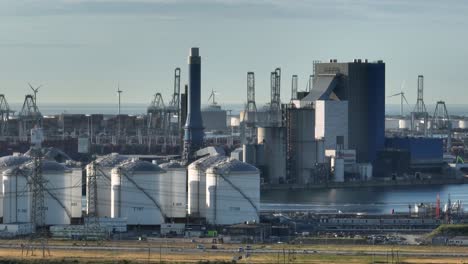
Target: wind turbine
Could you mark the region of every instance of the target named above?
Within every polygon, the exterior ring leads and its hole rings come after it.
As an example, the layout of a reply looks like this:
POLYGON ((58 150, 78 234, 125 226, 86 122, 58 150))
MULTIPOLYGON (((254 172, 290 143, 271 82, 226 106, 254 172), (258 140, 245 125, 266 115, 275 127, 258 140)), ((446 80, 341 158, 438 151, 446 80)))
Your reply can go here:
POLYGON ((215 97, 217 93, 216 91, 212 90, 212 91, 209 98, 208 99, 209 102, 211 98, 213 98, 212 103, 214 105, 216 105, 217 104, 215 100, 215 97))
POLYGON ((124 91, 120 90, 120 85, 118 82, 118 88, 116 92, 117 92, 118 96, 118 114, 120 117, 121 111, 121 93, 124 91))
POLYGON ((33 91, 34 95, 34 100, 37 105, 37 94, 39 91, 39 89, 43 86, 41 85, 35 88, 29 83, 28 84, 29 86, 32 91, 33 91))
POLYGON ((403 90, 405 82, 404 80, 400 88, 401 91, 398 93, 388 96, 389 98, 397 96, 400 96, 400 114, 403 118, 404 114, 403 108, 404 100, 408 106, 409 104, 404 94, 403 90))

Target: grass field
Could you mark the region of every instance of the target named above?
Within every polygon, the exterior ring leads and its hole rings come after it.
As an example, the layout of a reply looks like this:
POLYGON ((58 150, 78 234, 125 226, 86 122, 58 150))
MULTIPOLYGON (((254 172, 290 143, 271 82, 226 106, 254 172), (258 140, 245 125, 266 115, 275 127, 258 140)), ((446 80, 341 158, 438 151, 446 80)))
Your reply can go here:
MULTIPOLYGON (((468 248, 460 247, 405 246, 386 246, 348 245, 324 245, 302 246, 282 244, 272 245, 255 245, 254 248, 273 249, 280 249, 281 253, 254 253, 247 259, 243 258, 237 263, 458 263, 468 263, 468 258, 452 257, 426 257, 400 256, 395 252, 415 252, 419 253, 430 252, 468 253, 468 248), (340 255, 319 253, 313 254, 303 254, 304 250, 312 251, 333 250, 351 251, 352 255, 340 255), (364 251, 385 252, 385 254, 380 256, 365 255, 364 251), (290 253, 290 249, 295 250, 296 254, 290 253)), ((78 247, 72 250, 52 249, 50 255, 43 259, 41 250, 35 250, 35 256, 26 256, 19 248, 11 249, 0 249, 0 263, 129 263, 231 263, 232 257, 244 253, 212 252, 201 251, 193 252, 167 251, 160 254, 160 248, 167 246, 154 243, 141 242, 111 242, 105 246, 130 247, 143 248, 139 251, 107 250, 97 251, 78 247)), ((17 240, 1 240, 0 244, 19 245, 25 241, 17 240)), ((73 245, 71 241, 50 241, 49 245, 73 245)), ((180 245, 168 245, 171 247, 184 248, 195 248, 192 243, 184 243, 180 245)), ((240 245, 232 244, 223 244, 222 248, 236 248, 240 245)))

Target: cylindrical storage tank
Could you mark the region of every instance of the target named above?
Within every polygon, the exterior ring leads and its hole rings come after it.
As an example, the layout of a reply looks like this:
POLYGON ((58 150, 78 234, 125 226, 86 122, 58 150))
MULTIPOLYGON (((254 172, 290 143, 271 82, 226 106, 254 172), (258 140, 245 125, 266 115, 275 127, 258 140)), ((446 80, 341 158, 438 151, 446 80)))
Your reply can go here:
MULTIPOLYGON (((73 190, 70 185, 72 174, 72 170, 66 166, 57 162, 48 160, 41 160, 42 170, 42 176, 45 182, 44 189, 45 225, 67 225, 71 223, 71 202, 70 198, 72 195, 73 190)), ((30 162, 20 167, 23 176, 31 177, 33 173, 34 162, 30 162)), ((31 186, 28 186, 30 190, 32 193, 31 186)), ((17 193, 22 191, 16 190, 17 193)), ((32 198, 32 194, 28 197, 32 198)))
POLYGON ((232 127, 236 127, 240 126, 240 119, 237 117, 231 117, 230 120, 230 126, 232 127))
MULTIPOLYGON (((42 173, 43 177, 46 182, 45 184, 46 190, 44 194, 46 211, 45 216, 45 225, 68 225, 71 223, 72 211, 72 205, 71 207, 72 200, 69 198, 73 196, 74 188, 70 188, 70 184, 72 181, 72 170, 64 165, 56 162, 43 160, 42 163, 42 173)), ((77 189, 81 191, 81 187, 77 189)))
POLYGON ((260 204, 260 174, 258 169, 251 165, 234 159, 227 158, 225 160, 215 164, 208 169, 206 175, 206 219, 208 223, 215 225, 228 225, 246 222, 247 221, 259 221, 259 216, 258 211, 260 204))
POLYGON ((468 129, 468 121, 466 120, 459 120, 459 125, 457 126, 461 129, 468 129))
MULTIPOLYGON (((18 167, 27 162, 31 160, 31 158, 27 156, 24 156, 18 153, 14 153, 13 155, 9 156, 0 157, 0 174, 1 176, 3 172, 8 170, 14 168, 18 167)), ((4 198, 3 187, 0 191, 0 217, 3 217, 3 196, 4 198)))
POLYGON ((242 161, 247 163, 250 164, 256 164, 256 146, 252 144, 244 144, 243 147, 243 157, 242 161))
POLYGON ((28 184, 27 179, 19 170, 15 169, 9 169, 3 172, 3 191, 4 195, 3 200, 3 223, 5 224, 27 222, 31 222, 31 197, 32 193, 28 184))
POLYGON ((165 176, 165 171, 155 164, 149 162, 137 160, 133 160, 124 163, 111 170, 111 217, 126 218, 128 225, 159 225, 164 222, 164 215, 163 208, 159 199, 161 177, 165 176))
POLYGON ((404 119, 400 119, 399 122, 399 129, 403 130, 410 129, 411 127, 411 120, 404 119))
POLYGON ((361 175, 361 180, 366 181, 371 180, 372 178, 372 164, 367 163, 363 163, 358 165, 359 171, 360 177, 361 175))
POLYGON ((286 138, 285 128, 281 127, 259 127, 257 131, 258 144, 264 144, 264 158, 266 170, 265 177, 268 182, 273 184, 277 184, 285 180, 286 174, 286 157, 285 136, 286 138))
POLYGON ((397 119, 393 119, 389 118, 390 119, 385 119, 385 129, 388 130, 392 130, 399 129, 399 121, 401 121, 397 119))
POLYGON ((366 164, 366 172, 367 180, 371 180, 373 176, 373 168, 372 164, 366 164))
POLYGON ((82 175, 82 168, 80 167, 72 167, 71 170, 72 170, 71 174, 70 181, 67 186, 71 186, 71 192, 69 192, 69 196, 71 196, 66 199, 71 202, 71 212, 72 218, 81 218, 82 216, 82 212, 83 208, 82 203, 83 202, 82 197, 82 180, 83 182, 82 175))
POLYGON ((204 157, 192 163, 188 167, 188 214, 192 216, 199 217, 204 217, 205 213, 206 187, 206 170, 212 165, 216 163, 225 158, 224 156, 220 155, 209 155, 211 156, 204 157))
MULTIPOLYGON (((87 182, 87 186, 89 186, 88 182, 88 178, 92 175, 96 174, 97 192, 97 215, 100 217, 111 217, 111 170, 118 165, 128 160, 128 158, 120 155, 116 153, 112 153, 98 158, 94 164, 88 164, 86 167, 87 182)), ((87 205, 86 207, 88 212, 88 200, 89 196, 87 194, 87 205)))
POLYGON ((176 161, 172 161, 159 166, 166 171, 168 175, 164 178, 171 178, 171 186, 169 190, 162 189, 160 194, 170 197, 170 198, 166 206, 166 213, 167 217, 176 218, 182 218, 186 217, 187 199, 187 194, 186 190, 187 186, 187 172, 186 168, 176 161))
POLYGON ((339 158, 335 158, 337 159, 334 159, 334 176, 335 182, 344 182, 344 159, 339 158))

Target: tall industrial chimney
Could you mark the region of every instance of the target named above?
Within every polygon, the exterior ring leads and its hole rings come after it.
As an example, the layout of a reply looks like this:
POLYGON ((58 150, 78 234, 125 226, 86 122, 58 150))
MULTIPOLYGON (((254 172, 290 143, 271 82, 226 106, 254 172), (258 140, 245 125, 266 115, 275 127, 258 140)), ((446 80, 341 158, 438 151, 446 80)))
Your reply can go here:
POLYGON ((204 131, 201 113, 201 58, 199 55, 199 48, 195 47, 190 49, 190 54, 188 59, 189 73, 188 100, 188 108, 187 117, 185 125, 184 146, 183 157, 186 162, 190 162, 193 161, 193 153, 203 147, 204 131))

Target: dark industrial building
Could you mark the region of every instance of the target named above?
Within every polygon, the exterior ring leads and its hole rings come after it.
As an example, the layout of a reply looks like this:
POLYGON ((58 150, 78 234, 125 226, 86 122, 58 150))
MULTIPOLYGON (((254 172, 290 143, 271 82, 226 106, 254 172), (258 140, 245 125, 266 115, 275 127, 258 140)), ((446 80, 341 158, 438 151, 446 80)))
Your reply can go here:
POLYGON ((315 64, 315 72, 314 87, 310 94, 304 98, 308 101, 323 100, 331 100, 348 101, 348 131, 349 149, 356 149, 357 162, 361 163, 368 162, 374 162, 377 156, 377 152, 384 148, 385 128, 385 64, 383 61, 371 62, 359 60, 355 60, 351 62, 339 63, 335 60, 330 60, 330 63, 319 63, 315 64))

